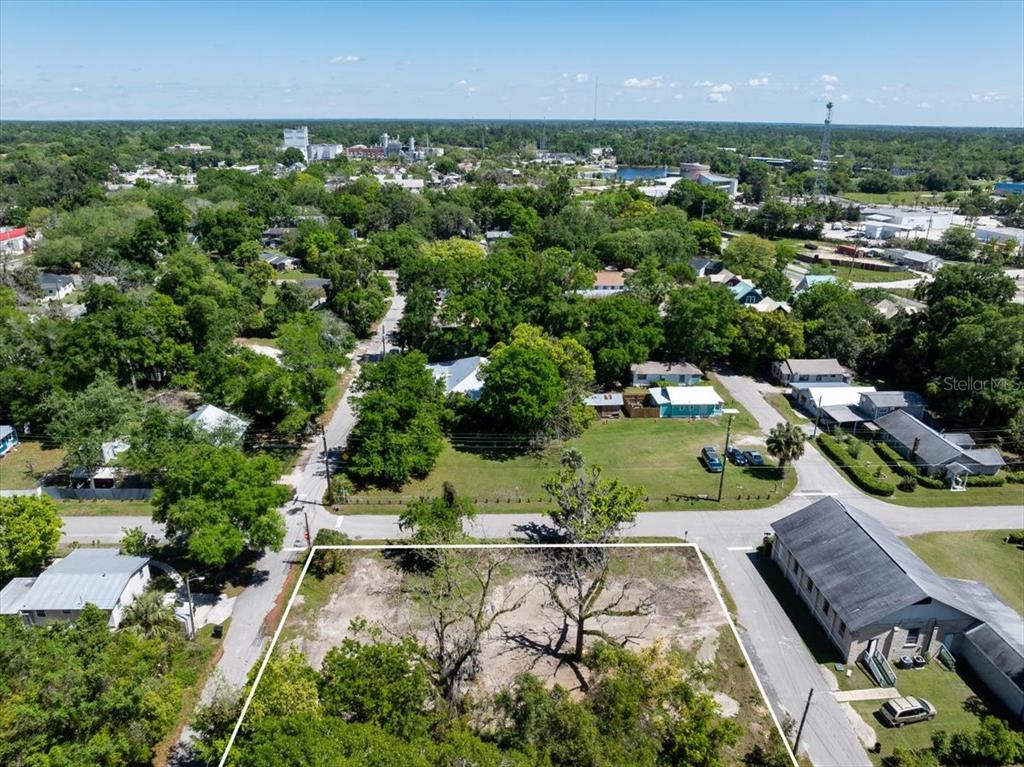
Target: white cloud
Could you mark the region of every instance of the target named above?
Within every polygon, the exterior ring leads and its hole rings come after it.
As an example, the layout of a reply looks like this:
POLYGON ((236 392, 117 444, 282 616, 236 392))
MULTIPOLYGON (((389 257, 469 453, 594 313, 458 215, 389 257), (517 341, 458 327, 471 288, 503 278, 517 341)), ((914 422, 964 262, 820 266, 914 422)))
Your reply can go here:
POLYGON ((845 93, 844 93, 840 95, 840 101, 845 102, 849 101, 849 95, 845 93))
POLYGON ((466 79, 461 79, 455 83, 455 87, 461 90, 467 94, 467 95, 471 95, 477 91, 476 87, 470 85, 466 79))
POLYGON ((918 104, 919 109, 920 108, 925 109, 930 109, 932 106, 929 102, 925 101, 923 101, 918 104))
POLYGON ((732 91, 733 89, 731 85, 727 83, 723 83, 721 84, 713 85, 709 88, 711 93, 727 93, 732 91))
POLYGON ((987 103, 1004 101, 1008 98, 1005 94, 995 91, 987 91, 981 94, 970 94, 971 101, 978 103, 983 102, 987 103))
POLYGON ((821 81, 827 83, 836 83, 839 81, 839 77, 835 75, 827 74, 823 74, 820 78, 821 81))
POLYGON ((589 75, 586 73, 578 73, 574 75, 573 80, 578 83, 586 83, 589 79, 589 75))
POLYGON ((718 92, 713 92, 706 95, 706 100, 711 102, 718 103, 722 103, 727 101, 727 97, 722 94, 718 92))
POLYGON ((759 87, 767 85, 770 79, 766 76, 759 78, 754 78, 747 81, 747 84, 752 87, 759 87))
POLYGON ((676 100, 682 100, 685 98, 684 97, 682 93, 677 93, 672 97, 676 100))
POLYGON ((77 86, 73 86, 71 89, 73 93, 78 93, 82 92, 82 88, 77 86))
POLYGON ((330 64, 352 63, 356 63, 363 60, 360 56, 352 54, 336 55, 328 60, 330 64))
POLYGON ((700 81, 693 83, 694 87, 709 88, 713 86, 713 82, 706 80, 704 81, 700 81))
POLYGON ((623 83, 624 87, 637 88, 660 88, 664 86, 663 77, 659 75, 647 78, 639 78, 633 77, 626 79, 623 83))
POLYGON ((835 91, 836 90, 836 86, 832 84, 826 84, 823 89, 826 93, 830 93, 835 91))

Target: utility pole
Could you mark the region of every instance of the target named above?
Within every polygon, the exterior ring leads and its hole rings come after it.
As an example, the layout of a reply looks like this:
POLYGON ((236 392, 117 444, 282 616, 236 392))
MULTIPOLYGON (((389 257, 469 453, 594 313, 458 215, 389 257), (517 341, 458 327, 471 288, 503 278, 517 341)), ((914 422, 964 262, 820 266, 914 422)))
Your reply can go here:
POLYGON ((305 534, 307 545, 307 547, 312 546, 310 527, 309 523, 308 510, 304 508, 303 510, 305 526, 305 534))
POLYGON ((724 478, 728 462, 728 454, 729 442, 731 431, 731 425, 733 420, 734 414, 730 412, 727 427, 727 431, 725 441, 725 445, 722 457, 722 471, 720 474, 720 479, 717 498, 717 502, 721 502, 724 484, 724 478))
MULTIPOLYGON (((320 429, 322 438, 324 458, 327 481, 327 495, 329 504, 333 505, 334 501, 333 494, 331 468, 325 428, 321 422, 320 429)), ((308 519, 307 521, 307 538, 308 536, 308 519)))
POLYGON ((194 604, 190 584, 192 580, 200 581, 204 580, 204 576, 194 576, 190 574, 184 577, 185 582, 189 613, 189 619, 188 636, 189 640, 195 640, 195 627, 194 604))
POLYGON ((823 397, 819 396, 817 404, 815 422, 812 439, 816 437, 819 426, 821 409, 822 405, 822 398, 823 397))
POLYGON ((803 729, 804 727, 815 689, 811 688, 808 696, 803 714, 797 732, 793 747, 793 754, 798 757, 799 751, 798 751, 803 729))

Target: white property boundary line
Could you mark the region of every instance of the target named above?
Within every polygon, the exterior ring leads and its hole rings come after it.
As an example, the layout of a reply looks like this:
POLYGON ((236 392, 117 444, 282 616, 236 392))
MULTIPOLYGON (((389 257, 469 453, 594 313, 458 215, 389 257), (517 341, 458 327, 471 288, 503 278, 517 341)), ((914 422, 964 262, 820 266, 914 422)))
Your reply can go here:
POLYGON ((766 692, 744 645, 715 578, 699 546, 694 543, 674 543, 611 543, 603 544, 527 543, 418 545, 406 544, 384 545, 315 545, 311 548, 272 638, 270 645, 265 652, 262 662, 233 729, 219 763, 218 767, 224 767, 247 712, 281 634, 307 572, 315 554, 322 550, 361 551, 448 549, 452 550, 507 549, 614 548, 690 548, 695 551, 716 597, 778 734, 794 767, 799 765, 779 720, 768 700, 766 692))

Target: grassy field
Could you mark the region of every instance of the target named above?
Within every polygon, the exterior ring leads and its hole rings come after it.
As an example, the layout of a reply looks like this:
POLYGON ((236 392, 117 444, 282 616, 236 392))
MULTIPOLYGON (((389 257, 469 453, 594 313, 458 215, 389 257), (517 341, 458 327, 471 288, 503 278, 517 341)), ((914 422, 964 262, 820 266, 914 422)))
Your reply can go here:
POLYGON ((150 517, 154 507, 147 501, 87 500, 63 500, 57 501, 58 513, 63 516, 141 516, 150 517))
POLYGON ((881 764, 882 759, 892 754, 894 748, 917 749, 930 747, 932 733, 941 730, 952 732, 977 730, 987 709, 975 691, 959 674, 947 670, 934 661, 922 669, 897 671, 896 689, 901 697, 907 695, 924 698, 937 708, 935 720, 916 723, 898 729, 885 726, 875 715, 884 701, 855 701, 850 704, 874 730, 878 741, 882 744, 881 755, 870 754, 875 764, 881 764))
POLYGON ((879 287, 884 287, 884 283, 914 278, 916 275, 907 270, 887 271, 872 270, 857 267, 833 266, 826 264, 819 263, 809 265, 809 274, 816 275, 831 275, 854 282, 873 282, 881 283, 879 287))
POLYGON ((1020 613, 1024 613, 1024 552, 1020 547, 1003 542, 1003 537, 1011 531, 988 530, 984 531, 930 533, 905 538, 904 542, 919 556, 940 575, 978 581, 986 584, 1002 599, 1020 613))
POLYGON ((275 280, 296 280, 315 279, 321 276, 315 273, 295 270, 276 273, 272 279, 275 280))
POLYGON ((883 193, 843 192, 842 197, 856 202, 868 204, 883 204, 906 205, 918 204, 942 207, 955 207, 955 204, 946 203, 943 199, 945 193, 934 193, 919 191, 898 191, 896 192, 883 193))
POLYGON ((775 408, 784 419, 790 423, 799 425, 810 424, 810 419, 794 410, 789 400, 784 394, 779 393, 765 394, 766 401, 775 408))
MULTIPOLYGON (((885 497, 884 501, 899 505, 918 508, 933 507, 1005 505, 1020 504, 1024 495, 1024 487, 1008 483, 999 487, 973 487, 961 492, 953 492, 946 489, 932 489, 918 486, 911 492, 905 492, 898 489, 892 496, 885 497)), ((874 473, 877 468, 882 467, 881 478, 897 485, 901 477, 888 468, 886 461, 870 444, 864 443, 857 460, 874 473)), ((834 464, 832 458, 822 451, 826 458, 834 464)))
POLYGON ((59 466, 64 459, 65 451, 58 448, 44 448, 42 443, 37 441, 23 441, 11 452, 0 459, 0 489, 7 490, 32 488, 43 475, 59 466))
MULTIPOLYGON (((550 502, 541 483, 558 469, 562 450, 571 444, 582 452, 588 464, 602 466, 606 475, 646 489, 649 508, 737 509, 762 507, 776 503, 793 489, 796 474, 789 470, 781 481, 773 469, 752 470, 730 466, 726 472, 722 503, 715 503, 720 475, 707 472, 699 460, 700 449, 706 445, 723 446, 725 433, 723 418, 698 421, 623 418, 593 424, 581 437, 538 454, 497 454, 488 452, 486 444, 475 443, 471 448, 464 444, 446 445, 433 472, 425 479, 408 483, 398 494, 379 489, 357 494, 353 499, 376 504, 346 506, 345 513, 394 513, 394 506, 378 505, 382 502, 400 505, 413 497, 439 495, 444 481, 451 481, 459 493, 476 499, 481 511, 537 511, 548 507, 550 502), (695 499, 704 494, 712 501, 695 499)), ((755 432, 749 415, 742 414, 734 420, 733 434, 736 439, 755 432)))

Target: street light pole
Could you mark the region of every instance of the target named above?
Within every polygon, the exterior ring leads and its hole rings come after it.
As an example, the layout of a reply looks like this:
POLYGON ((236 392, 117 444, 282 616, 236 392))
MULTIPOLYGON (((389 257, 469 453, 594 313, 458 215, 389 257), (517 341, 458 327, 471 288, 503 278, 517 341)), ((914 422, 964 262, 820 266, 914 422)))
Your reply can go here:
POLYGON ((729 413, 725 443, 722 459, 722 471, 720 474, 720 479, 718 491, 717 502, 721 502, 724 484, 724 478, 728 462, 728 452, 731 429, 734 413, 729 413))
POLYGON ((189 640, 195 640, 195 627, 194 604, 190 584, 192 580, 200 581, 204 580, 204 576, 198 576, 186 575, 185 580, 186 591, 189 610, 189 640))

